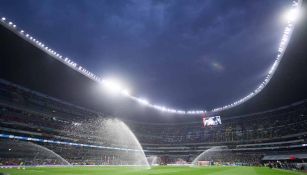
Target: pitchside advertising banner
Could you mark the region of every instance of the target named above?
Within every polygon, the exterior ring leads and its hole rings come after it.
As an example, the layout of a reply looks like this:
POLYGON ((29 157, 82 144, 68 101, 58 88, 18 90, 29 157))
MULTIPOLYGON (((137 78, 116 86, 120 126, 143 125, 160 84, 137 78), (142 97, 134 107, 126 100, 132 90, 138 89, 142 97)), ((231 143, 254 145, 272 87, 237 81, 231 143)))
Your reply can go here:
POLYGON ((203 125, 204 127, 209 126, 213 126, 221 124, 221 120, 220 116, 216 116, 208 117, 204 116, 203 119, 203 125))

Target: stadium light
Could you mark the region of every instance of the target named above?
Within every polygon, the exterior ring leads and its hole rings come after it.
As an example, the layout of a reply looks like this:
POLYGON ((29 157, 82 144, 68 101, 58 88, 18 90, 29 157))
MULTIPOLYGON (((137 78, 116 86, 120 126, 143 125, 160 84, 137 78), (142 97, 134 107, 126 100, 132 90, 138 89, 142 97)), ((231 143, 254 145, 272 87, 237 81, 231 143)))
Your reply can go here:
MULTIPOLYGON (((19 33, 19 36, 32 43, 35 44, 45 51, 46 53, 51 55, 54 59, 58 59, 71 68, 75 70, 93 80, 104 85, 105 88, 110 92, 115 93, 119 93, 142 104, 160 111, 165 112, 186 115, 184 114, 198 115, 203 114, 208 112, 205 110, 183 110, 172 108, 170 108, 150 103, 145 99, 130 95, 129 91, 125 88, 118 81, 110 79, 102 79, 70 59, 59 54, 51 49, 41 42, 34 38, 28 34, 24 35, 24 31, 22 29, 19 33)), ((209 110, 209 112, 216 112, 231 108, 239 105, 245 102, 253 97, 265 88, 274 74, 281 60, 286 49, 293 30, 296 22, 300 16, 300 8, 303 0, 293 0, 291 9, 286 12, 283 16, 287 23, 286 25, 278 48, 276 48, 277 54, 273 63, 263 81, 252 92, 248 94, 244 97, 237 100, 229 104, 209 110)), ((9 29, 16 32, 16 25, 11 22, 6 22, 6 17, 1 17, 2 22, 1 25, 6 25, 10 27, 9 29)))
POLYGON ((107 90, 112 93, 123 93, 121 94, 125 95, 129 96, 129 92, 128 89, 124 88, 121 82, 115 79, 106 79, 102 81, 102 83, 107 90))
POLYGON ((138 101, 140 103, 144 105, 149 105, 149 101, 143 98, 139 98, 138 101))
POLYGON ((299 19, 300 15, 300 12, 298 8, 293 8, 289 10, 285 13, 284 18, 287 22, 295 22, 299 19))
POLYGON ((124 89, 120 92, 125 96, 130 96, 130 93, 128 89, 124 89))

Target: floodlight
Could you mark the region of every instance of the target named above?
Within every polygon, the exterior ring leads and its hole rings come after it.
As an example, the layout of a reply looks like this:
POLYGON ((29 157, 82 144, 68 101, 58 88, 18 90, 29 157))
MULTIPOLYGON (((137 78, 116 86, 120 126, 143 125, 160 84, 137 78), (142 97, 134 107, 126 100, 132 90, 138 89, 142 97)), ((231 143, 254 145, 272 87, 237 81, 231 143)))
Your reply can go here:
POLYGON ((104 81, 102 82, 104 86, 109 92, 114 93, 121 93, 125 95, 129 95, 129 91, 126 89, 124 89, 122 85, 118 80, 114 79, 104 79, 106 80, 102 80, 104 81))
POLYGON ((130 93, 128 89, 123 89, 121 92, 122 94, 126 96, 130 96, 130 93))
POLYGON ((137 100, 139 101, 137 102, 139 102, 144 105, 148 105, 149 104, 148 100, 141 98, 137 100))
POLYGON ((294 8, 285 13, 285 17, 284 15, 285 20, 287 20, 287 22, 294 22, 298 20, 300 16, 299 9, 295 8, 294 10, 294 8))

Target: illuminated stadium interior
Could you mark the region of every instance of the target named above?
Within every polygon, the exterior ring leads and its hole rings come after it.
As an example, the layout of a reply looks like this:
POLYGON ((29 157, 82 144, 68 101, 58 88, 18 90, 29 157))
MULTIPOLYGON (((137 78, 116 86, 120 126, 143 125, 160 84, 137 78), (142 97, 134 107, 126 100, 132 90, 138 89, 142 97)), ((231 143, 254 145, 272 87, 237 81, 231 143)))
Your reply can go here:
POLYGON ((14 175, 21 174, 57 174, 61 175, 76 174, 196 174, 253 174, 258 175, 285 174, 305 174, 307 170, 307 52, 305 48, 307 40, 307 26, 305 14, 307 2, 302 0, 263 1, 255 2, 230 3, 226 1, 181 2, 171 1, 86 1, 57 2, 46 0, 39 2, 27 1, 21 2, 17 1, 1 2, 0 13, 0 74, 0 174, 14 175), (219 7, 224 5, 226 10, 224 14, 219 7), (92 31, 81 36, 83 31, 92 31), (202 66, 202 73, 197 69, 202 66))
MULTIPOLYGON (((189 114, 193 115, 198 114, 203 114, 207 112, 206 110, 183 110, 170 108, 163 106, 149 103, 149 101, 143 98, 136 97, 131 95, 129 89, 125 88, 121 83, 116 80, 102 78, 89 71, 69 58, 63 56, 33 37, 22 29, 18 29, 14 23, 10 21, 7 21, 5 17, 1 17, 1 22, 7 27, 11 29, 25 39, 52 56, 54 58, 59 60, 73 69, 77 71, 91 79, 101 84, 106 87, 109 91, 115 93, 119 93, 136 101, 146 106, 165 112, 173 113, 178 114, 189 114)), ((283 56, 292 33, 295 23, 299 17, 299 13, 301 4, 301 1, 293 1, 292 6, 285 15, 285 20, 288 22, 284 29, 275 59, 264 80, 258 87, 246 96, 230 104, 225 105, 221 107, 216 107, 208 112, 216 112, 234 107, 243 103, 259 93, 269 82, 271 78, 274 74, 283 56)))

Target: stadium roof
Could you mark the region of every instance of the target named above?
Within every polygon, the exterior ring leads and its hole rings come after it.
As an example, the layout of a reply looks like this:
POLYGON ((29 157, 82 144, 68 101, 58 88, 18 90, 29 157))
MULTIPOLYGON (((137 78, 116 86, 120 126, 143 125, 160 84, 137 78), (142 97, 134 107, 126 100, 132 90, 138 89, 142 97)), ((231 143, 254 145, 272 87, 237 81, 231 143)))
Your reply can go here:
MULTIPOLYGON (((165 119, 165 116, 170 116, 165 120, 170 120, 172 115, 158 112, 137 104, 120 96, 111 96, 101 91, 95 82, 69 68, 61 62, 51 58, 51 56, 42 51, 4 27, 1 27, 1 43, 1 58, 0 77, 43 93, 80 105, 118 115, 125 116, 131 118, 141 118, 148 121, 153 120, 165 119)), ((306 43, 306 24, 302 23, 298 23, 285 54, 273 78, 266 88, 251 100, 229 111, 224 111, 223 115, 232 115, 259 111, 285 105, 306 98, 307 81, 306 77, 307 71, 303 68, 306 63, 306 52, 304 46, 306 43)))

